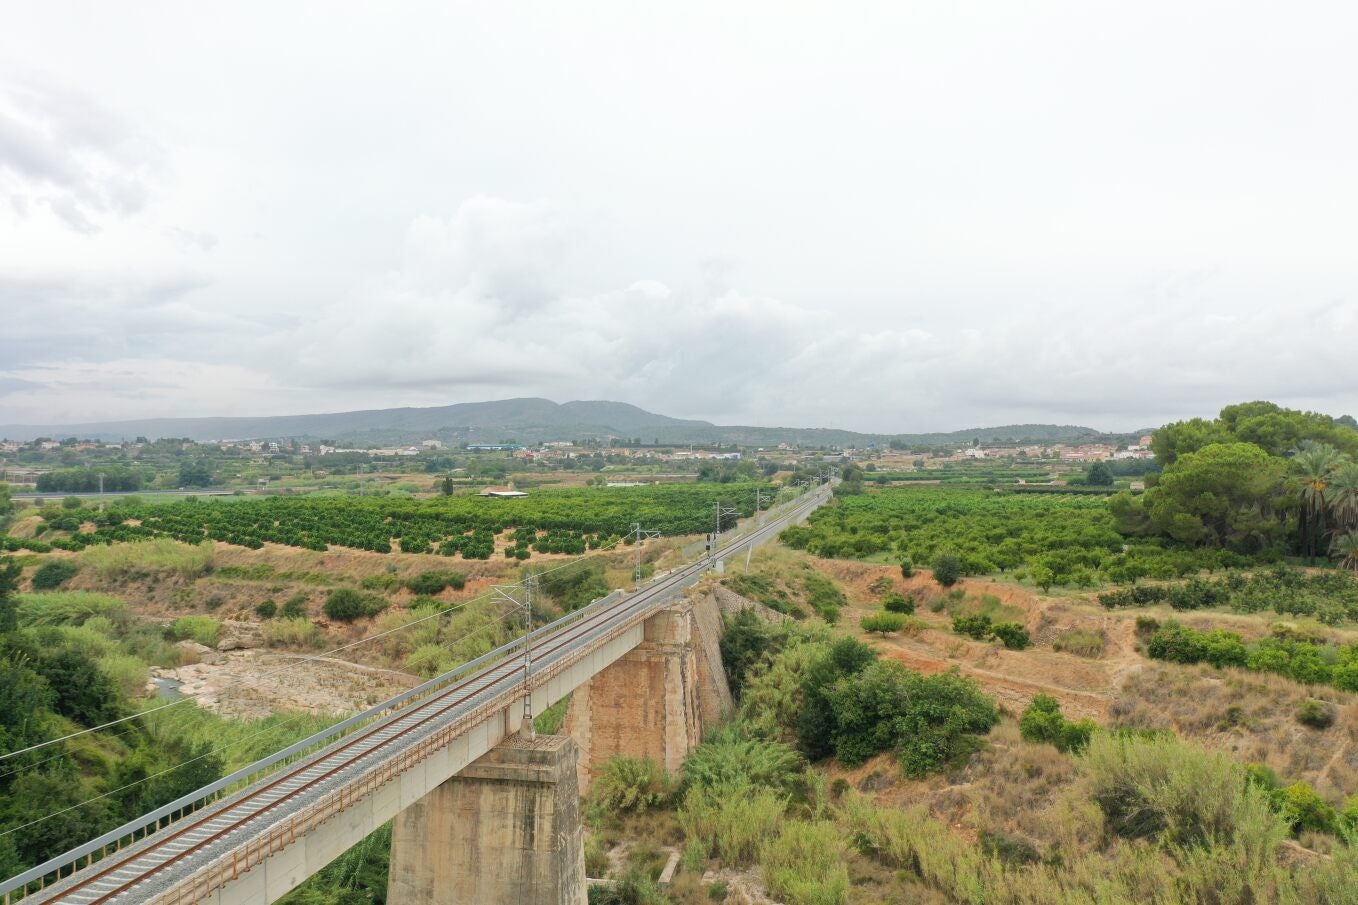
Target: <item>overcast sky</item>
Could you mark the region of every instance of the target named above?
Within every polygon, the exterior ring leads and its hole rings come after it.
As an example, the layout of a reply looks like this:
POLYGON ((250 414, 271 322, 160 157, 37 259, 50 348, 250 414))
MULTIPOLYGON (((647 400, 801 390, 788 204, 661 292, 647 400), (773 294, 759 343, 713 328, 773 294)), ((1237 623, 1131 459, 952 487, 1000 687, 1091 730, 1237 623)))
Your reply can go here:
POLYGON ((1258 397, 1337 414, 1358 413, 1358 13, 1352 3, 1157 2, 637 3, 70 3, 8 4, 0 31, 0 423, 47 423, 149 416, 284 414, 531 396, 621 400, 670 415, 736 423, 912 431, 1043 420, 1128 430, 1258 397))

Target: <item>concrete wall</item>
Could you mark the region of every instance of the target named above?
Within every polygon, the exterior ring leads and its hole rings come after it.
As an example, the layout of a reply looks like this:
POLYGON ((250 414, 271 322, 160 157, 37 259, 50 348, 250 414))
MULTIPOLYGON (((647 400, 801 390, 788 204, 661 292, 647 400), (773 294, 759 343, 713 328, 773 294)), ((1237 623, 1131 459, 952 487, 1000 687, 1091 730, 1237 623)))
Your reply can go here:
POLYGON ((576 772, 577 747, 567 736, 548 736, 527 740, 515 734, 400 814, 394 822, 388 905, 586 905, 582 826, 576 772))
MULTIPOLYGON (((263 862, 212 892, 204 901, 220 905, 269 905, 402 811, 411 806, 486 753, 519 726, 520 705, 512 702, 505 710, 475 726, 449 744, 306 835, 266 858, 263 862)), ((549 684, 534 691, 534 713, 539 713, 577 688, 642 642, 645 631, 639 624, 616 637, 585 658, 553 677, 549 684)), ((149 905, 168 899, 176 892, 172 887, 166 894, 147 901, 149 905)))
POLYGON ((720 651, 720 640, 722 628, 722 616, 715 596, 709 593, 696 597, 694 601, 694 640, 696 655, 699 703, 703 727, 715 726, 729 717, 733 709, 733 701, 726 677, 720 651))
POLYGON ((657 613, 645 622, 645 641, 579 687, 573 696, 564 729, 580 746, 579 782, 582 793, 586 792, 599 766, 615 755, 653 759, 671 771, 678 771, 686 754, 702 741, 703 719, 700 702, 693 602, 685 600, 657 613))

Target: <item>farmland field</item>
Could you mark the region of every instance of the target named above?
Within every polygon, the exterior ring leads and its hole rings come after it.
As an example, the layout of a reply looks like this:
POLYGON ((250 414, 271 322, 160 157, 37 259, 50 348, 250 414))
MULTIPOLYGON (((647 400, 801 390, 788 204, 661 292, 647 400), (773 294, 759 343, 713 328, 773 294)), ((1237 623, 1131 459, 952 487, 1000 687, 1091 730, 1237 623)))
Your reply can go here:
POLYGON ((634 523, 668 536, 701 533, 713 526, 713 504, 719 501, 736 512, 723 520, 723 530, 754 512, 756 488, 762 489, 766 502, 771 496, 770 485, 744 484, 676 484, 629 488, 601 488, 540 491, 523 498, 508 499, 459 496, 426 500, 336 497, 240 499, 230 502, 189 499, 161 504, 122 500, 102 513, 86 509, 43 509, 44 529, 22 546, 78 549, 94 544, 168 537, 191 543, 212 540, 254 548, 269 542, 319 551, 333 545, 379 552, 460 554, 466 559, 486 559, 494 552, 496 535, 505 535, 506 555, 526 559, 531 552, 579 554, 625 536, 634 523))
POLYGON ((1123 537, 1116 529, 1104 497, 1080 494, 1015 494, 980 488, 930 486, 887 489, 843 498, 811 515, 808 526, 788 528, 781 537, 787 545, 829 558, 908 559, 918 565, 928 565, 940 551, 957 552, 965 574, 978 575, 1016 570, 1043 585, 1093 586, 1101 580, 1121 582, 1143 577, 1174 578, 1205 568, 1248 564, 1242 557, 1223 551, 1183 549, 1155 539, 1123 537))

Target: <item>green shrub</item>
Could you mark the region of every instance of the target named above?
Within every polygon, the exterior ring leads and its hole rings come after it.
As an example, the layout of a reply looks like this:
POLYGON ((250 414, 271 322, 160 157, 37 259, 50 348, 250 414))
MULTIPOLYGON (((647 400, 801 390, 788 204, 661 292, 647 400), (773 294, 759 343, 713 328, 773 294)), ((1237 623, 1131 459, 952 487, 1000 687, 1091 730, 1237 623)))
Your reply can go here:
POLYGON ((43 562, 35 571, 31 579, 32 589, 37 590, 51 590, 57 588, 78 573, 79 567, 74 561, 67 559, 56 559, 43 562))
POLYGON ((914 576, 914 566, 912 560, 908 557, 904 557, 900 563, 900 570, 903 577, 908 579, 914 576))
POLYGON ((994 627, 989 616, 981 615, 970 616, 966 615, 953 616, 952 625, 953 632, 978 640, 985 640, 993 635, 994 627))
POLYGON ((462 590, 466 584, 465 576, 460 572, 445 570, 433 570, 424 572, 406 579, 403 583, 406 588, 418 595, 436 596, 446 588, 450 587, 456 590, 462 590))
POLYGON ((725 617, 719 647, 729 689, 736 699, 740 699, 746 677, 756 665, 765 662, 776 654, 787 643, 789 636, 786 628, 768 622, 758 617, 751 609, 744 609, 725 617))
POLYGON ((1161 624, 1157 618, 1146 616, 1137 616, 1135 623, 1135 628, 1137 635, 1144 638, 1152 635, 1160 629, 1161 624))
POLYGON ((272 619, 278 613, 278 607, 275 601, 271 599, 266 599, 255 606, 254 609, 256 615, 263 619, 272 619))
POLYGON ((840 679, 857 674, 876 660, 876 653, 869 647, 853 638, 839 638, 820 651, 816 659, 807 666, 801 678, 802 702, 796 717, 796 729, 799 746, 810 760, 818 760, 834 752, 833 734, 837 720, 834 706, 831 701, 833 687, 840 679))
POLYGON ((1331 726, 1335 720, 1335 715, 1332 708, 1324 702, 1313 699, 1307 699, 1299 707, 1295 715, 1297 721, 1312 728, 1325 729, 1331 726))
POLYGON ((806 764, 801 755, 784 742, 746 737, 734 726, 716 731, 684 759, 681 775, 686 788, 700 786, 712 788, 745 785, 754 788, 767 788, 789 794, 797 794, 804 789, 806 764))
POLYGON ((909 615, 915 613, 916 605, 913 596, 907 597, 902 595, 898 592, 890 591, 883 598, 883 608, 888 612, 909 615))
POLYGON ((675 781, 653 758, 633 758, 622 756, 613 756, 603 764, 590 786, 589 796, 592 804, 609 813, 640 813, 669 806, 675 791, 675 781))
POLYGON ((718 880, 710 884, 707 891, 708 898, 717 902, 724 902, 730 892, 725 881, 718 880))
POLYGON ((1279 800, 1281 813, 1295 832, 1310 831, 1333 833, 1336 829, 1337 813, 1307 782, 1298 782, 1281 790, 1279 800))
POLYGON ((341 588, 333 591, 329 594, 323 606, 323 611, 327 617, 335 620, 351 622, 358 618, 374 616, 386 608, 389 604, 385 599, 375 594, 362 592, 351 588, 341 588))
POLYGON ((935 556, 932 562, 932 568, 935 580, 943 587, 952 587, 962 576, 962 561, 956 553, 949 551, 942 551, 935 556))
POLYGON ((285 619, 293 619, 309 617, 307 597, 303 594, 297 593, 286 600, 278 612, 279 617, 285 619))
POLYGON ((887 612, 860 618, 860 628, 866 632, 886 635, 900 631, 904 625, 907 617, 901 613, 887 612))
POLYGON ((1020 717, 1020 733, 1025 740, 1036 743, 1048 743, 1065 752, 1078 752, 1084 750, 1097 726, 1090 719, 1072 723, 1066 720, 1062 714, 1057 700, 1045 694, 1038 694, 1020 717))
POLYGON ((953 671, 926 677, 895 662, 877 661, 858 673, 837 682, 827 695, 835 718, 831 738, 836 758, 852 767, 883 751, 895 751, 905 774, 912 777, 925 776, 977 749, 979 736, 989 731, 999 719, 993 700, 981 693, 976 682, 953 671))
POLYGON ((1023 625, 1013 622, 1000 622, 993 626, 992 633, 1006 648, 1018 650, 1026 649, 1031 643, 1028 631, 1023 625))
POLYGON ((200 615, 191 615, 177 618, 172 625, 171 630, 175 637, 181 640, 189 639, 208 647, 215 648, 219 639, 220 624, 212 617, 200 615))

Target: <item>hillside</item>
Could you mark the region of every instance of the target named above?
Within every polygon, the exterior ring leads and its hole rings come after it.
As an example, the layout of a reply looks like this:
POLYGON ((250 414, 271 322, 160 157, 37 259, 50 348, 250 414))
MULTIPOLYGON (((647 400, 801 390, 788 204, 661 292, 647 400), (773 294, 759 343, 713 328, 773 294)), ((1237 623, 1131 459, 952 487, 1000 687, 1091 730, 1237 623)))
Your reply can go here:
POLYGON ((352 445, 409 443, 433 437, 450 443, 491 442, 512 439, 527 442, 635 437, 667 443, 734 443, 757 446, 784 443, 815 446, 858 446, 891 442, 932 445, 1002 440, 1041 442, 1068 441, 1107 436, 1081 426, 1028 424, 924 434, 869 434, 837 429, 714 425, 706 421, 679 419, 652 413, 630 404, 607 401, 574 401, 561 404, 542 398, 521 398, 420 408, 413 407, 288 416, 150 419, 59 425, 0 425, 0 437, 12 440, 73 437, 114 441, 138 438, 183 437, 197 441, 290 438, 333 441, 352 445))

